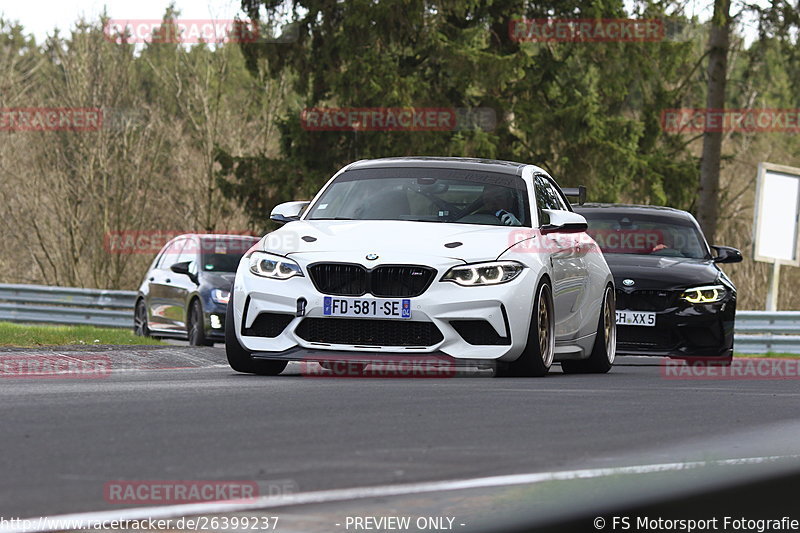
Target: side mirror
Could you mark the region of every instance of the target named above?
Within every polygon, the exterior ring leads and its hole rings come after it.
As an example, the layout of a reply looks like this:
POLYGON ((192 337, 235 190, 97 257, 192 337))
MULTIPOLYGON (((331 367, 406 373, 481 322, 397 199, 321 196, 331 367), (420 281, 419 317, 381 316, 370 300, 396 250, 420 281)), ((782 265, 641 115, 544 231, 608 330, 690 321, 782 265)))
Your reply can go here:
POLYGON ((737 263, 742 261, 743 259, 741 252, 735 248, 724 246, 713 246, 710 247, 717 252, 717 256, 713 258, 713 262, 718 263, 737 263))
POLYGON ((274 207, 270 215, 270 220, 283 224, 289 222, 299 220, 301 213, 310 202, 308 201, 294 201, 280 204, 274 207))
POLYGON ((573 212, 558 210, 543 210, 550 222, 540 228, 543 234, 550 233, 579 233, 588 230, 588 224, 585 218, 581 215, 573 212))
POLYGON ((185 275, 189 277, 194 283, 198 283, 198 279, 196 274, 191 270, 191 261, 187 261, 174 264, 170 267, 171 271, 176 273, 185 275))

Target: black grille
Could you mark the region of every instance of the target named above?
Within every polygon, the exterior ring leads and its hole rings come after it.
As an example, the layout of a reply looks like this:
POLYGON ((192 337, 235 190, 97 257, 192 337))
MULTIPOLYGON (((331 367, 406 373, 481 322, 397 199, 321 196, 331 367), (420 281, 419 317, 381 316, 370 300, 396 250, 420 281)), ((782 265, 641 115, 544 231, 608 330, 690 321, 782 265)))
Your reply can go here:
POLYGON ((243 335, 248 336, 253 336, 271 338, 279 336, 285 329, 293 319, 295 315, 276 313, 260 313, 256 318, 251 326, 243 329, 243 335))
POLYGON ((347 296, 360 296, 367 292, 367 271, 363 267, 359 265, 340 263, 322 263, 313 265, 308 268, 311 279, 316 288, 321 292, 327 294, 347 296))
POLYGON ((499 336, 493 326, 488 322, 484 320, 454 320, 449 323, 465 341, 472 345, 510 345, 510 338, 499 336))
POLYGON ((618 326, 617 331, 617 346, 619 350, 629 349, 633 350, 654 349, 668 350, 673 348, 677 344, 677 340, 673 334, 672 329, 640 326, 618 326))
POLYGON ((318 263, 308 268, 311 279, 317 290, 325 294, 344 296, 361 296, 368 292, 377 297, 413 297, 421 295, 428 287, 434 279, 436 273, 435 269, 423 266, 409 265, 383 265, 369 271, 362 265, 342 263, 318 263))
POLYGON ((340 318, 320 318, 310 317, 303 320, 295 331, 298 336, 306 341, 333 344, 341 344, 367 346, 406 346, 425 347, 435 345, 443 340, 443 336, 439 330, 433 323, 427 322, 396 320, 350 319, 340 318))
POLYGON ((427 267, 415 266, 382 266, 371 271, 370 280, 370 292, 374 295, 380 297, 412 297, 421 295, 429 286, 435 275, 435 270, 427 267))
POLYGON ((637 290, 630 292, 617 289, 616 294, 616 308, 620 310, 626 309, 640 311, 660 312, 672 307, 678 306, 679 302, 680 293, 676 291, 662 290, 637 290))

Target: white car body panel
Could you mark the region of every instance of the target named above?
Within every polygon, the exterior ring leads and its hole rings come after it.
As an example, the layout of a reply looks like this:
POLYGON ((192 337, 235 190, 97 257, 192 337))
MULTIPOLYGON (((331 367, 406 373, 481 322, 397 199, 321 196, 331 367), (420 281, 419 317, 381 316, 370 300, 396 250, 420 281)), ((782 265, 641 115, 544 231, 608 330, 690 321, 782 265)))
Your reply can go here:
MULTIPOLYGON (((364 254, 373 251, 388 250, 392 252, 439 256, 448 256, 461 259, 470 258, 470 262, 496 259, 500 250, 514 245, 513 236, 528 228, 458 224, 371 220, 363 221, 337 221, 325 220, 311 221, 301 220, 288 224, 265 237, 266 250, 275 250, 279 247, 281 255, 292 256, 299 253, 342 253, 357 252, 357 262, 364 260, 364 254), (457 248, 447 249, 444 245, 455 241, 464 243, 457 248), (421 232, 409 231, 409 224, 416 226, 425 224, 421 232), (312 242, 303 241, 302 236, 312 237, 318 240, 312 242), (507 243, 503 248, 501 243, 507 243)), ((414 262, 407 255, 402 262, 414 262)))
MULTIPOLYGON (((241 261, 235 280, 232 309, 239 343, 257 356, 296 359, 306 357, 280 353, 298 348, 318 352, 374 355, 382 352, 411 354, 443 353, 457 360, 472 362, 497 360, 512 361, 520 355, 526 345, 536 287, 545 276, 551 280, 556 314, 556 360, 588 357, 596 334, 605 287, 614 283, 601 251, 587 234, 544 234, 537 229, 536 210, 531 208, 534 228, 432 222, 365 220, 304 220, 291 222, 264 237, 258 249, 290 258, 299 264, 304 274, 287 280, 274 280, 251 274, 247 257, 241 261), (365 347, 307 342, 294 334, 304 317, 322 317, 323 294, 317 291, 310 279, 307 267, 316 262, 357 263, 369 269, 382 265, 422 265, 435 268, 437 272, 432 283, 422 295, 412 298, 412 320, 433 322, 445 338, 435 346, 409 348, 392 346, 365 347), (478 287, 465 287, 439 279, 454 265, 497 260, 516 260, 526 267, 517 278, 502 284, 478 287), (273 338, 242 335, 242 315, 247 301, 248 309, 244 327, 249 327, 260 312, 295 314, 299 297, 307 301, 304 316, 294 318, 280 336, 273 338), (501 337, 512 336, 508 345, 470 345, 448 324, 451 319, 485 319, 501 337), (449 248, 443 245, 460 241, 460 246, 449 248), (368 253, 379 257, 371 261, 366 259, 368 253)), ((535 206, 533 173, 548 174, 540 168, 529 165, 522 168, 521 177, 527 187, 530 205, 535 206)), ((349 166, 336 173, 311 202, 312 207, 330 185, 349 166)))

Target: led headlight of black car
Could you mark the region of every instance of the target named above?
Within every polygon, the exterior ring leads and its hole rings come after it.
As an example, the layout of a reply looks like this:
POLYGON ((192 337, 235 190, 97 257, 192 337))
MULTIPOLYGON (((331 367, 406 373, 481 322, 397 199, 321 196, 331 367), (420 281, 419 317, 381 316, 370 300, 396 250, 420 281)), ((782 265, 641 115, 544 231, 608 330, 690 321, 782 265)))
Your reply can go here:
POLYGON ((720 284, 715 285, 711 285, 696 287, 684 290, 681 296, 682 299, 692 304, 702 304, 719 302, 726 296, 727 290, 725 286, 720 284))

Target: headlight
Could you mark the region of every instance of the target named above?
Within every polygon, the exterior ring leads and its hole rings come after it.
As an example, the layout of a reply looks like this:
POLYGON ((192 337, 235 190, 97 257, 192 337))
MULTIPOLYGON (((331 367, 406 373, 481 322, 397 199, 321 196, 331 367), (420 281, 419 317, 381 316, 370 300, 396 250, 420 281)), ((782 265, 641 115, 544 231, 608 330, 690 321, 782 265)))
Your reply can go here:
POLYGON ((221 304, 228 304, 230 295, 230 292, 225 290, 219 289, 214 289, 211 293, 211 299, 215 302, 221 304))
POLYGON ((692 288, 684 291, 681 298, 689 303, 696 304, 713 303, 721 300, 725 297, 727 292, 725 287, 722 285, 712 285, 692 288))
POLYGON ((497 261, 493 262, 481 263, 471 265, 457 266, 450 269, 441 279, 441 281, 451 281, 463 286, 480 286, 501 284, 512 280, 518 276, 524 268, 523 264, 513 261, 497 261))
POLYGON ((262 252, 254 252, 249 259, 249 268, 252 273, 256 275, 269 278, 282 280, 297 276, 304 276, 298 264, 292 260, 287 258, 262 252))

